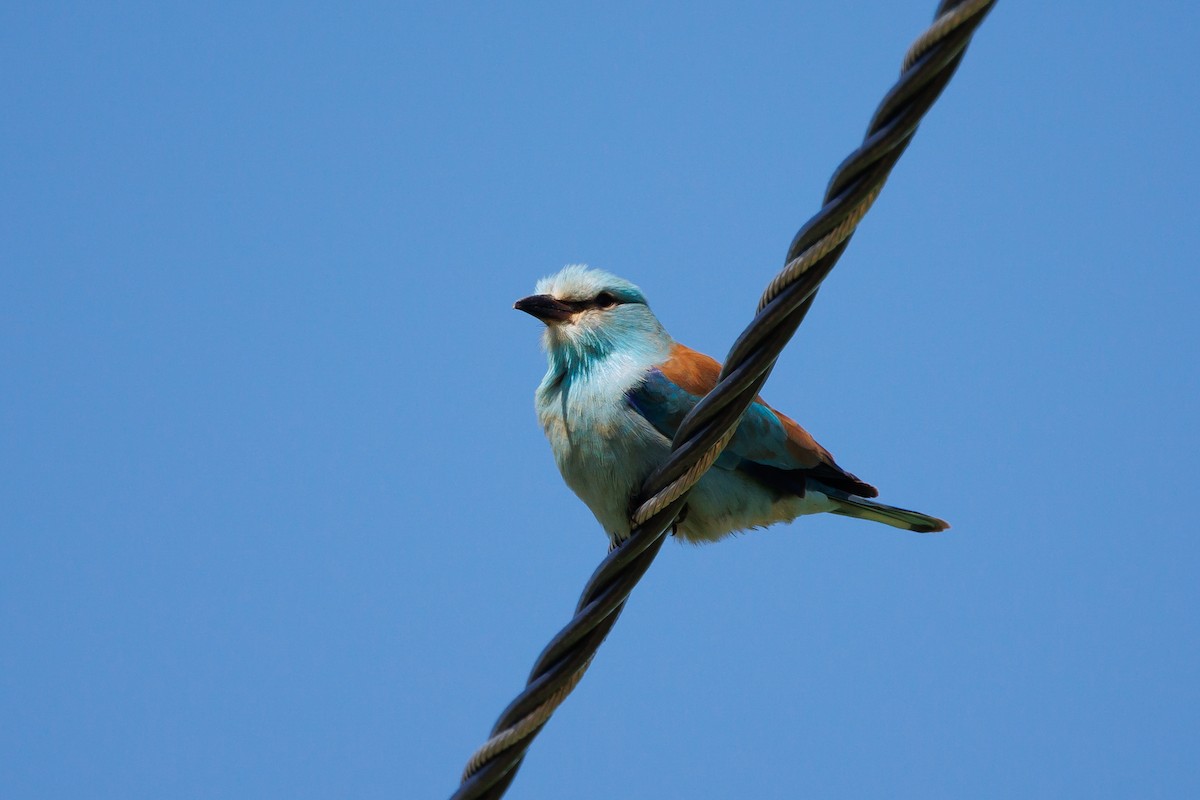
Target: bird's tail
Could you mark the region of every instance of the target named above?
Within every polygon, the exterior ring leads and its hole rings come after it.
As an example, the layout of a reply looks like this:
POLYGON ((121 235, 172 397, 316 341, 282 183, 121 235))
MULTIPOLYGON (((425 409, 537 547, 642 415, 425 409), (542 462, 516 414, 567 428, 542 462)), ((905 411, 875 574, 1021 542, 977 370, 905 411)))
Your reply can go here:
POLYGON ((881 523, 907 530, 924 533, 942 531, 951 527, 944 520, 921 513, 884 504, 855 495, 820 486, 820 491, 828 496, 835 504, 832 513, 881 523))

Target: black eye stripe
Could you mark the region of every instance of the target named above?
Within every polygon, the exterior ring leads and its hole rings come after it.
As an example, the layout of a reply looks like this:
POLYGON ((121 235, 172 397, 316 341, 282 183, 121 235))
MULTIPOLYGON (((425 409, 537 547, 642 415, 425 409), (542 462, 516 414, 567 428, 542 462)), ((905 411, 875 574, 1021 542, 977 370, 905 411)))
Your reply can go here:
POLYGON ((596 308, 605 308, 623 304, 627 302, 609 292, 601 292, 594 297, 584 300, 564 300, 560 301, 575 311, 579 311, 596 308))

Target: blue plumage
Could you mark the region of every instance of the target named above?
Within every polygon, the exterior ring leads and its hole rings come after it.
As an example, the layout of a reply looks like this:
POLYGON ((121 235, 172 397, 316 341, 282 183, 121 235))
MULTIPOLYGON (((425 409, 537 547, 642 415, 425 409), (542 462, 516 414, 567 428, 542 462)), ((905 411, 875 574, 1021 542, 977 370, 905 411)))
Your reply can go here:
MULTIPOLYGON (((565 481, 590 508, 614 542, 629 534, 630 499, 651 471, 666 457, 671 439, 689 410, 715 384, 720 368, 717 362, 674 341, 651 312, 641 291, 630 282, 600 270, 570 266, 538 283, 537 294, 518 301, 515 306, 543 320, 549 368, 535 396, 538 415, 565 481)), ((795 422, 758 399, 749 407, 725 452, 694 488, 676 534, 690 541, 712 541, 735 531, 791 520, 805 514, 828 512, 871 520, 910 530, 933 531, 949 527, 940 519, 871 501, 877 490, 846 471, 795 422)))
MULTIPOLYGON (((785 470, 803 469, 804 465, 787 448, 788 434, 778 416, 762 403, 754 402, 746 411, 735 434, 716 463, 720 468, 735 469, 746 461, 785 470)), ((676 385, 659 368, 655 367, 647 371, 642 382, 627 392, 626 396, 633 408, 666 438, 672 439, 683 420, 700 398, 676 385)))

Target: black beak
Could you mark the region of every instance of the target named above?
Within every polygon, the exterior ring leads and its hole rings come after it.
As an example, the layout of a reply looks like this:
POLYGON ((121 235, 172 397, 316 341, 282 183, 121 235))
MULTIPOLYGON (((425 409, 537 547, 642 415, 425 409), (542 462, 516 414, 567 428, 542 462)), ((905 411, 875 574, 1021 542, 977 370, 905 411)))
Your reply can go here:
POLYGON ((514 308, 525 312, 547 323, 566 320, 574 314, 575 309, 549 295, 543 294, 522 298, 514 303, 514 308))

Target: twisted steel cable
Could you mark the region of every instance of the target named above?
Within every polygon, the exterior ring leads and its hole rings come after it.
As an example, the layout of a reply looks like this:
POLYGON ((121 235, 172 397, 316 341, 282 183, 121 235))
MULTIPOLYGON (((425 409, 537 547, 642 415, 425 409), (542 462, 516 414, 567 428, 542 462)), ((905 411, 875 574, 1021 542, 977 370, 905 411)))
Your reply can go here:
POLYGON ((898 81, 882 100, 870 123, 862 145, 838 166, 826 190, 823 207, 800 229, 790 245, 784 267, 765 290, 753 320, 735 342, 724 363, 717 386, 695 406, 679 427, 667 460, 645 481, 636 501, 631 534, 603 560, 584 588, 573 619, 555 636, 536 661, 524 690, 500 715, 487 742, 470 758, 453 800, 493 800, 502 796, 511 784, 531 742, 555 710, 579 682, 597 650, 619 616, 632 589, 652 563, 694 485, 722 452, 742 415, 769 376, 777 358, 806 315, 821 283, 836 263, 926 114, 953 76, 975 31, 996 0, 941 0, 933 23, 908 49, 898 81))

